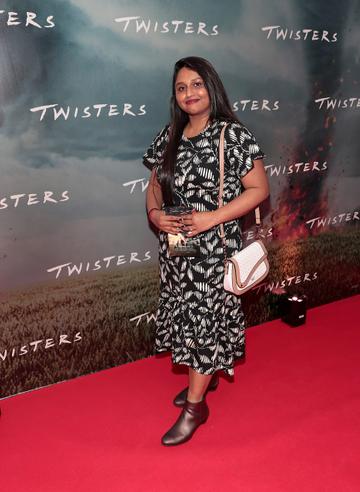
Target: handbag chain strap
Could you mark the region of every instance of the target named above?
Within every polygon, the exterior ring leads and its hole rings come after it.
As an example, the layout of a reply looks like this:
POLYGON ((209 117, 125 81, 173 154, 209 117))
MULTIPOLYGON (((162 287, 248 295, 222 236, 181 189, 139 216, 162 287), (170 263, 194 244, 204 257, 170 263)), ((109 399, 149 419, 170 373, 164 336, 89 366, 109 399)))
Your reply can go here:
MULTIPOLYGON (((223 200, 224 178, 224 140, 225 130, 228 124, 226 122, 221 131, 220 137, 219 148, 220 177, 218 205, 219 208, 223 206, 223 200)), ((220 236, 222 240, 223 247, 224 253, 224 259, 225 267, 228 261, 226 249, 226 239, 225 235, 224 224, 220 222, 220 236)), ((258 232, 261 225, 260 208, 256 206, 255 213, 255 217, 257 230, 258 232)))

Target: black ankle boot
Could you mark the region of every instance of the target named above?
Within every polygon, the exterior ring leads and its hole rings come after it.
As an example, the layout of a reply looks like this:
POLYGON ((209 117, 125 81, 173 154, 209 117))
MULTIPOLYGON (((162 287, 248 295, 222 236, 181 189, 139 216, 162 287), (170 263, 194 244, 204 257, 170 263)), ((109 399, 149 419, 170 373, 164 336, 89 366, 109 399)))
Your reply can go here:
MULTIPOLYGON (((173 401, 174 405, 179 407, 183 407, 187 398, 188 388, 189 387, 185 387, 178 395, 177 394, 173 401)), ((205 397, 208 391, 215 391, 218 386, 219 382, 219 378, 218 373, 214 373, 214 374, 211 379, 205 394, 205 397)))
POLYGON ((181 444, 191 439, 191 438, 195 431, 200 425, 205 423, 209 414, 209 410, 204 396, 202 401, 195 403, 185 400, 185 403, 181 413, 174 425, 169 430, 161 439, 162 444, 168 446, 181 444))

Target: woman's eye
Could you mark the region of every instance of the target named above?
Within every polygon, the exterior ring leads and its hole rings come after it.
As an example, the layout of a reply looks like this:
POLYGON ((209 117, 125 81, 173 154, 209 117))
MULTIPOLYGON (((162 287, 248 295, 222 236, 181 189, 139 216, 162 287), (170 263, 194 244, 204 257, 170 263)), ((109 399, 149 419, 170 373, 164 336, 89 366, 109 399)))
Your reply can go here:
MULTIPOLYGON (((193 85, 195 88, 199 88, 204 86, 204 83, 201 81, 196 81, 198 82, 194 82, 193 85)), ((185 90, 185 86, 178 86, 177 88, 177 92, 183 92, 185 90)))

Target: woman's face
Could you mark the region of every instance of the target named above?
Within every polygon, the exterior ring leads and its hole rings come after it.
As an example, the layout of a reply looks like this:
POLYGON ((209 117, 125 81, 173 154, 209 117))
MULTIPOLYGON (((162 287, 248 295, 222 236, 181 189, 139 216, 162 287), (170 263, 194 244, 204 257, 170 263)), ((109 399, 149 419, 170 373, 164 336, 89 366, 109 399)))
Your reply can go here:
POLYGON ((210 114, 210 100, 209 95, 203 80, 197 72, 183 66, 178 72, 175 83, 175 94, 177 103, 180 108, 191 116, 210 114))

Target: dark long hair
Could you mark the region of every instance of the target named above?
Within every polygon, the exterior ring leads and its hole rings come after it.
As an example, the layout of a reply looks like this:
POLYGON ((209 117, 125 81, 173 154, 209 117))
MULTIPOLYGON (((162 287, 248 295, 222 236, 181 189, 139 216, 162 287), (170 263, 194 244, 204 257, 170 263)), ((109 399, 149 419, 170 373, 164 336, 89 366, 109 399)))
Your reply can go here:
POLYGON ((178 60, 175 64, 172 81, 172 94, 170 104, 170 110, 171 118, 169 132, 169 139, 163 155, 163 160, 161 168, 160 179, 164 203, 166 205, 173 205, 174 175, 174 171, 178 147, 185 127, 189 120, 188 114, 181 109, 176 102, 175 85, 178 72, 184 67, 191 69, 198 73, 203 80, 209 95, 210 103, 210 113, 209 120, 220 119, 231 122, 240 122, 232 110, 229 100, 222 82, 219 76, 210 62, 203 58, 192 56, 178 60))

